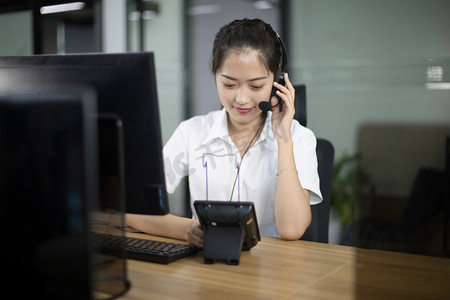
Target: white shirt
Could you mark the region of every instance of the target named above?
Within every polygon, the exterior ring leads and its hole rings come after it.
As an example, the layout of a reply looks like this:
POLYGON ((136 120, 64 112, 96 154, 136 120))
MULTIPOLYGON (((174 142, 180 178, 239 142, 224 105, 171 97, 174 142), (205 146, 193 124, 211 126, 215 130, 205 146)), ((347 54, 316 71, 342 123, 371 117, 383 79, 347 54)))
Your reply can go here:
MULTIPOLYGON (((272 131, 271 120, 272 113, 268 112, 262 133, 257 141, 245 155, 242 161, 238 149, 231 139, 228 133, 226 109, 222 109, 202 116, 197 116, 185 121, 181 122, 163 149, 167 191, 172 194, 184 176, 189 176, 189 184, 192 210, 195 214, 192 201, 199 200, 218 200, 229 201, 237 172, 237 166, 242 163, 233 195, 232 201, 250 201, 254 203, 261 235, 279 236, 275 223, 275 194, 277 173, 278 153, 277 143, 272 131)), ((302 187, 310 191, 310 204, 316 204, 322 201, 317 169, 316 144, 316 138, 311 130, 300 125, 297 121, 293 120, 291 131, 291 139, 293 140, 294 156, 300 182, 302 187)), ((257 128, 251 131, 256 132, 257 128)))

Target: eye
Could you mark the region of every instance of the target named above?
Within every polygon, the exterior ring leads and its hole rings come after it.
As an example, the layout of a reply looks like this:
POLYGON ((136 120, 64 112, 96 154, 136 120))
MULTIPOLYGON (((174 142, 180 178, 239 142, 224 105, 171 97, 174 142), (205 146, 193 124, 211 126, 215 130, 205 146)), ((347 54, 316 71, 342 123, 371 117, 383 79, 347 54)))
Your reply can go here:
POLYGON ((263 86, 261 85, 253 85, 250 87, 254 90, 259 90, 263 88, 263 86))
POLYGON ((226 88, 231 88, 235 87, 235 84, 231 84, 223 83, 223 86, 226 88))

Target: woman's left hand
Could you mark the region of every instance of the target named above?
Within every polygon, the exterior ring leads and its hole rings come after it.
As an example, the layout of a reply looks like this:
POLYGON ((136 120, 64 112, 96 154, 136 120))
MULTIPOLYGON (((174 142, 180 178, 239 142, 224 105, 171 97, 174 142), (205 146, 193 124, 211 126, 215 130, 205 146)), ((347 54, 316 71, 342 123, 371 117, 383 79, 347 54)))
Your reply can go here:
MULTIPOLYGON (((272 126, 273 132, 278 142, 282 141, 286 142, 290 140, 290 130, 295 113, 295 108, 294 104, 295 98, 295 90, 293 86, 290 81, 287 73, 284 74, 285 84, 287 85, 283 86, 275 81, 273 86, 278 90, 277 94, 283 102, 283 109, 281 113, 278 106, 272 110, 272 126)), ((279 100, 276 99, 272 99, 272 104, 279 100)))

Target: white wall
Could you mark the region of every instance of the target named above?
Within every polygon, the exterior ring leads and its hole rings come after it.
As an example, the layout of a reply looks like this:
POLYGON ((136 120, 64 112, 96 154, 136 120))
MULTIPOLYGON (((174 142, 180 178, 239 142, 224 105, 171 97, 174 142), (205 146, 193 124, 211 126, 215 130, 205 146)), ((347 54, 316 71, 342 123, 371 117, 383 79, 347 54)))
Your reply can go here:
POLYGON ((33 54, 33 41, 32 36, 33 32, 32 27, 32 15, 31 11, 20 11, 16 12, 6 13, 0 14, 0 55, 5 56, 21 56, 33 54))
POLYGON ((184 89, 185 85, 184 80, 184 74, 185 70, 184 61, 184 38, 183 33, 184 20, 183 16, 184 12, 184 6, 181 0, 161 0, 153 2, 159 3, 159 13, 154 19, 146 20, 144 24, 145 43, 144 47, 145 51, 153 51, 155 55, 159 99, 161 116, 163 140, 164 143, 168 140, 177 126, 184 118, 184 102, 185 98, 184 89))
MULTIPOLYGON (((163 142, 166 142, 179 123, 184 117, 184 64, 183 57, 184 53, 183 20, 183 2, 180 0, 153 1, 159 4, 159 13, 152 19, 148 20, 144 20, 144 51, 150 51, 155 53, 155 59, 161 119, 162 119, 163 142)), ((128 22, 129 30, 127 33, 127 17, 126 0, 107 0, 102 2, 102 10, 103 52, 127 52, 127 34, 131 35, 131 44, 137 44, 136 39, 139 35, 137 31, 139 26, 134 26, 138 22, 128 22)))
MULTIPOLYGON (((165 144, 185 115, 184 107, 185 95, 184 89, 185 85, 184 72, 185 74, 184 57, 184 39, 183 32, 184 20, 183 16, 184 12, 183 0, 161 0, 153 2, 159 3, 159 12, 154 19, 144 20, 144 30, 145 38, 144 51, 154 51, 157 79, 157 83, 162 130, 163 143, 165 144)), ((179 215, 183 215, 185 211, 185 186, 181 184, 174 194, 169 196, 169 201, 171 213, 179 215)))
POLYGON ((270 9, 256 9, 251 1, 227 0, 228 1, 214 0, 191 0, 188 8, 189 40, 190 47, 188 61, 190 65, 188 77, 187 79, 190 87, 189 92, 191 111, 191 115, 205 114, 213 110, 221 109, 221 104, 217 94, 216 86, 213 75, 210 69, 210 64, 212 56, 212 48, 215 35, 221 27, 235 19, 240 19, 245 17, 252 18, 259 18, 272 25, 274 29, 280 33, 279 10, 276 6, 270 9), (206 14, 193 14, 192 9, 204 6, 214 8, 214 12, 206 14))
POLYGON ((364 0, 297 0, 292 2, 291 16, 292 24, 290 42, 292 46, 290 57, 291 77, 297 83, 305 83, 307 87, 307 107, 308 125, 318 136, 330 139, 333 143, 339 156, 344 152, 355 153, 358 130, 362 124, 369 122, 382 122, 443 123, 450 122, 450 90, 429 90, 425 88, 427 81, 427 68, 431 66, 442 66, 444 70, 443 82, 450 82, 450 56, 450 1, 442 0, 382 0, 378 1, 364 0))
POLYGON ((126 0, 104 0, 101 2, 102 24, 102 51, 106 53, 119 53, 127 51, 126 46, 126 24, 127 20, 126 11, 126 0))
MULTIPOLYGON (((160 0, 152 2, 159 4, 159 13, 152 19, 144 21, 144 51, 154 52, 156 69, 157 83, 163 142, 165 144, 177 126, 184 118, 184 68, 183 17, 184 9, 183 0, 160 0)), ((137 22, 128 20, 126 4, 126 0, 102 0, 103 52, 127 52, 127 38, 130 39, 131 50, 137 50, 135 45, 140 43, 136 40, 139 36, 137 22)), ((185 207, 184 186, 180 186, 175 193, 169 196, 169 203, 172 214, 183 215, 185 207)))

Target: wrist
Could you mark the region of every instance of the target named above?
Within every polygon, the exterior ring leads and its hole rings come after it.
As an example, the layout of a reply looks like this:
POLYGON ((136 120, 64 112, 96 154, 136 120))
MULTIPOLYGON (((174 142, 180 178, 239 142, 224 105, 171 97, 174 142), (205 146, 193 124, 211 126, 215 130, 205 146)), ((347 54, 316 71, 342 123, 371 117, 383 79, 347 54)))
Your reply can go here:
POLYGON ((297 172, 296 168, 283 168, 285 169, 278 170, 277 174, 276 175, 277 177, 283 173, 284 172, 291 171, 295 171, 297 174, 298 176, 298 170, 297 172))
POLYGON ((278 142, 278 172, 281 170, 286 169, 295 168, 295 162, 293 150, 293 143, 292 139, 287 141, 282 141, 278 142))
POLYGON ((188 221, 186 223, 185 235, 184 240, 188 242, 189 240, 189 235, 192 229, 192 228, 194 221, 193 219, 188 219, 188 221))
POLYGON ((293 145, 293 142, 291 138, 289 137, 282 137, 278 139, 277 140, 277 144, 279 149, 288 148, 288 149, 292 149, 293 145))

